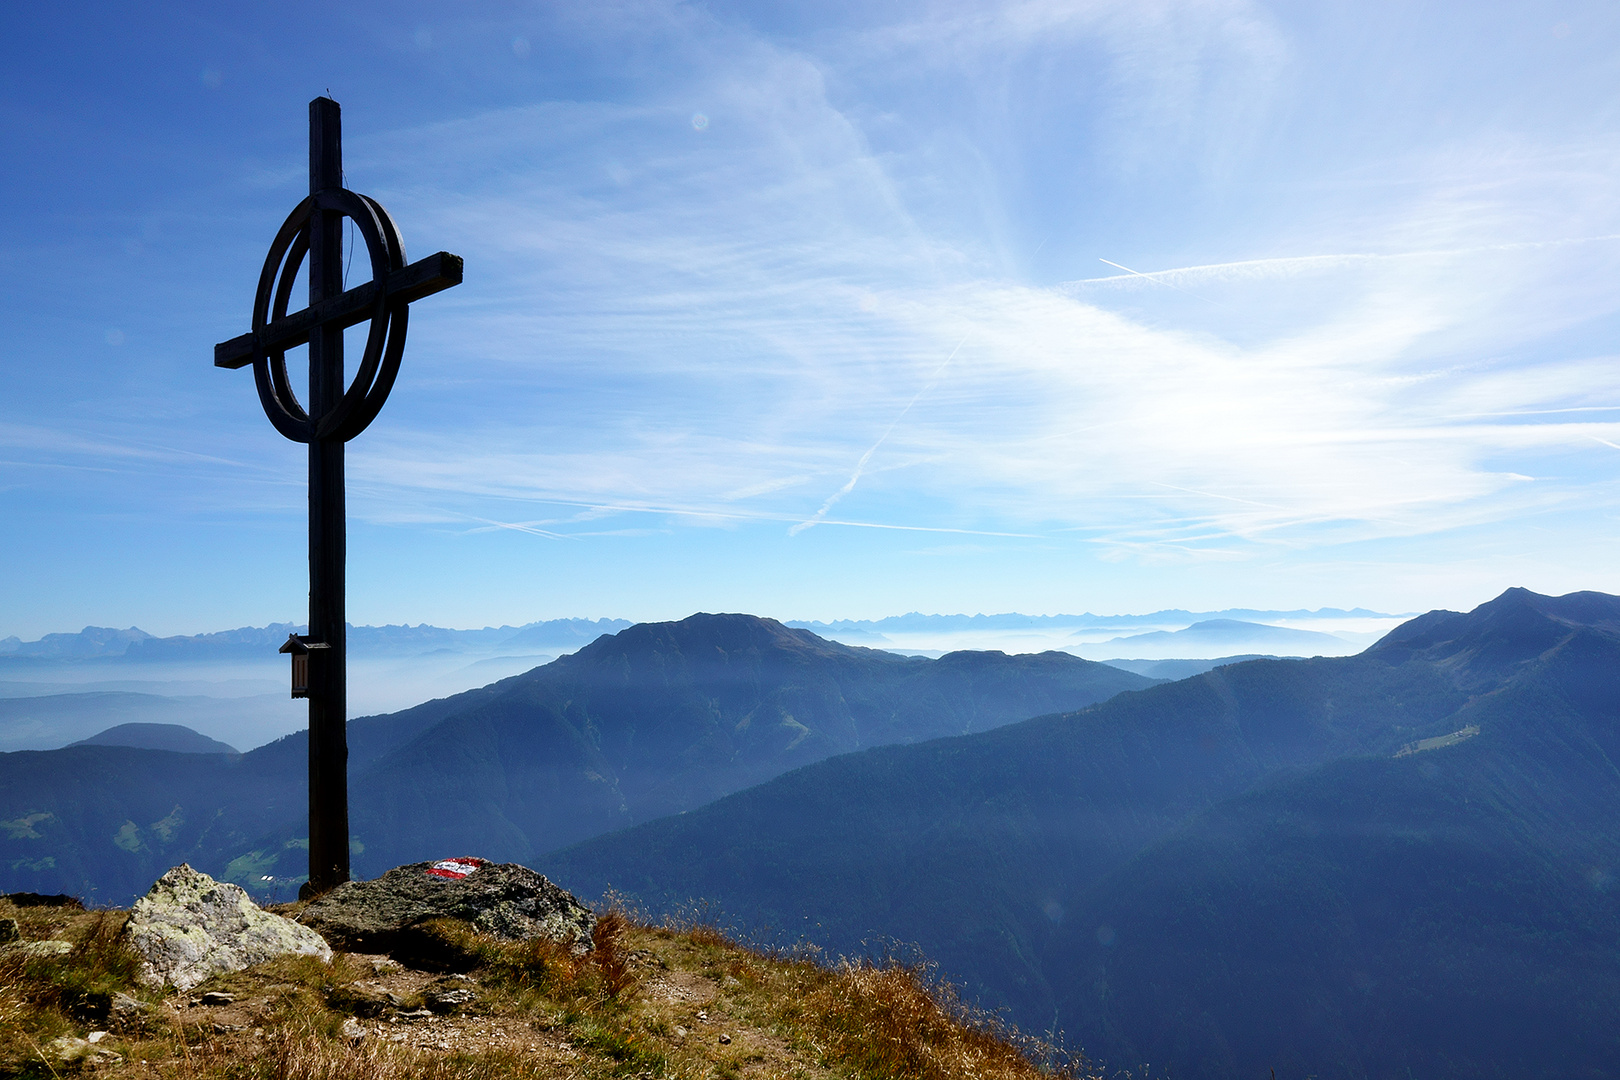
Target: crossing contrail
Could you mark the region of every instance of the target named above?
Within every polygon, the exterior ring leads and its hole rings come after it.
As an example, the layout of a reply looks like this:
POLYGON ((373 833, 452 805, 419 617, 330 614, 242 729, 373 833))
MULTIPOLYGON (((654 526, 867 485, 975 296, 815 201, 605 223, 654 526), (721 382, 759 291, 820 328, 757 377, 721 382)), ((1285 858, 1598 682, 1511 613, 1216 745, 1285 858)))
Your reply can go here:
POLYGON ((847 482, 829 497, 811 518, 793 525, 788 531, 790 536, 795 536, 821 522, 830 509, 854 488, 872 457, 918 400, 932 387, 957 353, 968 335, 964 334, 963 338, 931 376, 929 380, 908 402, 883 433, 861 457, 847 482))

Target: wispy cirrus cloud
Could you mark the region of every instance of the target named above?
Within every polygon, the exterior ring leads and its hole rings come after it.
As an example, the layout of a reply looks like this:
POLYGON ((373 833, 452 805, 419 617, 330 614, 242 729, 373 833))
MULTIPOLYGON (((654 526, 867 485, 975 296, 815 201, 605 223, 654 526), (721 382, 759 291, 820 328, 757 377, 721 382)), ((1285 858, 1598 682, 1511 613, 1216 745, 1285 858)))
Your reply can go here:
MULTIPOLYGON (((571 552, 625 551, 625 596, 677 577, 671 551, 725 550, 706 586, 781 597, 783 580, 839 577, 822 559, 851 535, 897 541, 883 580, 904 580, 907 552, 979 561, 951 582, 1022 580, 1041 604, 1063 573, 1158 588, 1163 565, 1219 564, 1232 587, 1264 588, 1288 573, 1339 588, 1335 559, 1372 581, 1383 558, 1415 585, 1445 536, 1480 544, 1435 573, 1538 547, 1524 538, 1543 522, 1582 568, 1620 507, 1613 448, 1620 441, 1620 380, 1612 349, 1620 212, 1611 195, 1620 137, 1604 106, 1615 19, 1579 2, 1582 33, 1540 40, 1526 13, 1486 4, 1461 43, 1443 4, 1367 10, 1111 0, 840 7, 815 17, 660 2, 601 5, 435 28, 421 73, 483 88, 396 111, 394 129, 378 132, 375 101, 351 115, 345 159, 354 187, 383 199, 415 254, 442 245, 467 256, 466 284, 422 306, 390 406, 348 455, 353 518, 425 550, 446 536, 571 552), (492 89, 493 47, 512 82, 521 92, 492 89), (929 532, 975 536, 973 543, 936 545, 929 532), (507 46, 520 33, 535 51, 522 61, 507 46)), ((264 435, 246 386, 185 396, 180 375, 151 392, 170 412, 138 410, 100 383, 112 365, 86 367, 84 398, 2 444, 23 463, 140 475, 155 519, 207 504, 242 515, 299 512, 300 452, 264 435)), ((283 162, 251 160, 238 171, 253 200, 297 176, 283 162)), ((171 363, 132 328, 116 370, 171 363)))
MULTIPOLYGON (((813 59, 753 43, 739 73, 691 90, 714 120, 699 133, 674 109, 552 106, 394 135, 392 152, 411 154, 411 140, 466 141, 484 156, 550 162, 536 171, 500 172, 413 197, 440 228, 483 236, 505 294, 461 314, 482 348, 432 372, 447 385, 509 374, 521 397, 543 410, 548 379, 567 390, 572 416, 548 414, 540 448, 498 416, 456 450, 420 419, 377 456, 379 482, 502 499, 582 503, 721 520, 783 518, 798 534, 863 489, 863 523, 925 528, 1091 529, 1100 544, 1296 544, 1443 530, 1579 500, 1582 484, 1532 476, 1620 429, 1556 410, 1601 408, 1620 391, 1601 357, 1527 363, 1476 355, 1480 342, 1513 351, 1553 324, 1593 313, 1545 304, 1579 261, 1606 267, 1620 257, 1614 233, 1504 240, 1478 194, 1411 176, 1409 198, 1384 205, 1372 248, 1443 231, 1453 247, 1249 259, 1041 286, 984 274, 987 263, 909 215, 905 167, 874 151, 857 120, 831 102, 813 59), (1221 314, 1110 309, 1106 289, 1162 283, 1220 287, 1221 314), (1270 294, 1278 281, 1306 284, 1283 312, 1270 294), (970 339, 947 375, 929 373, 970 339), (1484 423, 1507 412, 1540 422, 1484 423), (1221 319, 1247 321, 1239 335, 1226 334, 1221 319), (607 200, 594 193, 617 183, 628 189, 607 200)), ((1581 196, 1584 176, 1562 191, 1539 173, 1542 197, 1581 196)))

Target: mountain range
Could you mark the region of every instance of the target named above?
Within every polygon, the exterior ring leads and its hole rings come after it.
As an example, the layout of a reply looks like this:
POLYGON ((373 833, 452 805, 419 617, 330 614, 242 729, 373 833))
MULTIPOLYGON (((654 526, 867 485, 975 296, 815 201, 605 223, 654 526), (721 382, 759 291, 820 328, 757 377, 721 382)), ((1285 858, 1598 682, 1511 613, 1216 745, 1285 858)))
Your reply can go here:
POLYGON ((694 811, 595 839, 542 860, 544 872, 585 896, 620 889, 656 910, 704 899, 714 910, 846 953, 886 938, 917 943, 975 998, 1037 1031, 1056 1028, 1096 1057, 1119 1064, 1147 1062, 1192 1079, 1278 1076, 1615 1077, 1620 1069, 1620 620, 1620 599, 1590 592, 1552 598, 1515 589, 1469 613, 1433 612, 1404 624, 1358 657, 1241 662, 1074 711, 961 737, 852 753, 797 770, 694 811))
POLYGON ((1208 619, 1175 631, 1156 631, 1114 638, 1087 647, 1100 655, 1122 654, 1141 659, 1178 658, 1189 654, 1214 655, 1261 651, 1291 655, 1342 655, 1360 650, 1361 646, 1333 634, 1233 619, 1208 619))
POLYGON ((1002 614, 951 615, 911 613, 872 620, 790 621, 787 625, 811 630, 824 636, 846 630, 886 633, 953 632, 969 630, 1018 630, 1056 628, 1126 628, 1144 625, 1187 625, 1200 621, 1217 618, 1251 621, 1314 619, 1375 619, 1392 617, 1387 614, 1357 607, 1349 610, 1332 608, 1291 610, 1227 609, 1217 612, 1195 612, 1183 609, 1165 609, 1142 615, 1096 615, 1091 613, 1046 615, 1002 614))
MULTIPOLYGON (((304 711, 286 698, 286 660, 275 651, 300 624, 280 623, 204 634, 155 637, 136 627, 117 629, 91 626, 73 634, 48 634, 35 641, 0 639, 0 751, 56 749, 118 723, 176 722, 237 747, 255 748, 303 727, 304 711)), ((1058 650, 1142 672, 1139 663, 1112 658, 1128 654, 1139 658, 1196 657, 1207 666, 1234 654, 1341 654, 1367 645, 1397 620, 1372 611, 1325 609, 1313 612, 1228 612, 1196 614, 1172 609, 1138 616, 914 615, 827 624, 789 624, 847 644, 936 658, 949 652, 999 650, 1014 654, 1058 650), (1095 638, 1131 642, 1137 633, 1172 633, 1191 624, 1228 626, 1225 638, 1204 633, 1147 639, 1138 646, 1097 645, 1095 638), (1329 637, 1313 639, 1296 627, 1334 631, 1329 637), (1262 625, 1268 619, 1286 621, 1292 629, 1262 625), (1277 635, 1301 634, 1300 640, 1281 641, 1277 635)), ((623 620, 558 619, 521 625, 458 630, 426 625, 349 626, 349 703, 352 715, 381 715, 519 674, 631 624, 623 620)), ((1185 676, 1197 666, 1181 664, 1151 674, 1185 676)))
MULTIPOLYGON (((570 656, 490 685, 348 725, 356 875, 370 877, 398 863, 465 853, 528 862, 580 895, 629 894, 651 912, 705 905, 753 933, 853 954, 914 942, 974 1001, 1118 1066, 1201 1080, 1255 1077, 1620 1077, 1620 599, 1590 592, 1550 598, 1516 588, 1469 613, 1435 611, 1402 624, 1359 656, 1239 660, 1169 683, 1058 653, 959 652, 933 660, 838 644, 801 629, 746 615, 705 615, 606 634, 570 656)), ((0 890, 71 893, 122 904, 179 860, 285 899, 303 870, 305 737, 299 733, 239 756, 98 745, 0 755, 0 890)))
POLYGON ((1403 618, 1358 608, 1353 610, 1263 611, 1244 609, 1197 613, 1174 608, 1142 615, 1068 615, 1034 616, 1011 613, 992 615, 923 615, 915 613, 878 619, 788 623, 840 642, 930 656, 965 648, 999 648, 1012 653, 1060 649, 1094 660, 1120 656, 1139 659, 1202 658, 1252 652, 1292 655, 1344 655, 1369 645, 1403 618), (1144 638, 1143 634, 1179 634, 1183 636, 1144 638), (1286 643, 1283 639, 1298 631, 1302 636, 1286 643))
MULTIPOLYGON (((801 765, 858 748, 990 729, 1034 714, 1089 704, 1153 680, 1065 654, 960 653, 933 660, 841 645, 770 620, 743 615, 697 615, 677 623, 641 624, 601 638, 570 656, 485 687, 348 725, 355 871, 364 877, 403 863, 465 850, 501 860, 529 861, 545 851, 656 816, 688 810, 801 765)), ((302 731, 230 760, 108 745, 0 755, 0 884, 11 890, 81 893, 113 903, 142 890, 167 867, 183 860, 267 893, 301 875, 307 738, 302 731)))
MULTIPOLYGON (((279 647, 290 633, 303 632, 304 626, 293 623, 273 623, 263 627, 246 627, 213 633, 157 637, 135 627, 120 629, 90 626, 76 633, 50 633, 27 643, 14 636, 0 640, 0 672, 40 662, 109 661, 144 664, 191 660, 256 658, 279 647)), ((530 623, 520 627, 504 626, 465 631, 426 625, 347 626, 347 646, 354 657, 417 656, 433 650, 478 651, 495 648, 508 652, 584 645, 603 633, 615 632, 631 625, 627 620, 559 619, 530 623)))
MULTIPOLYGON (((118 630, 91 626, 73 634, 51 634, 27 643, 13 637, 0 641, 0 751, 56 749, 118 723, 178 723, 228 743, 252 749, 302 727, 307 713, 287 698, 287 661, 276 650, 301 624, 282 623, 206 634, 156 637, 134 627, 118 630)), ((624 620, 559 619, 514 626, 459 631, 426 625, 349 626, 349 707, 360 714, 383 713, 519 673, 631 624, 624 620)))

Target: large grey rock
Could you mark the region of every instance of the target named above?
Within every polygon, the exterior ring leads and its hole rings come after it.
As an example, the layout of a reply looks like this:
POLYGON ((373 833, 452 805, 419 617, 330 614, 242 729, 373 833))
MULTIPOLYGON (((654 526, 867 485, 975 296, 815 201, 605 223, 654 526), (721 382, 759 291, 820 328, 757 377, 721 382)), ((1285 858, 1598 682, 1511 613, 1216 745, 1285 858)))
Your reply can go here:
POLYGON ((338 946, 354 952, 392 953, 409 927, 442 916, 463 920, 485 933, 503 940, 553 939, 579 951, 589 951, 596 917, 586 906, 533 870, 517 864, 494 864, 482 859, 460 859, 438 864, 424 862, 397 867, 375 880, 345 883, 312 902, 299 918, 338 946), (440 876, 444 866, 458 863, 470 872, 459 878, 440 876))
POLYGON ((331 958, 331 948, 317 933, 293 921, 258 908, 238 885, 219 882, 183 863, 162 875, 146 896, 137 901, 124 931, 129 943, 144 960, 140 979, 151 987, 170 984, 185 992, 213 975, 242 969, 283 954, 314 955, 325 961, 331 958))

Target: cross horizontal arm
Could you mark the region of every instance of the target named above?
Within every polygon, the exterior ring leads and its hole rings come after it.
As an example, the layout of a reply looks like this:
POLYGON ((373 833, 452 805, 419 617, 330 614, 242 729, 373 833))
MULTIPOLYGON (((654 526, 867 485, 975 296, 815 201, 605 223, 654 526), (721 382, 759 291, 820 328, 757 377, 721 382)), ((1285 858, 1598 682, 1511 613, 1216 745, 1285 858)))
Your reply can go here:
MULTIPOLYGON (((237 369, 253 363, 256 344, 266 353, 280 352, 306 343, 317 328, 335 324, 346 329, 370 318, 376 298, 377 282, 371 281, 314 306, 286 316, 269 324, 257 342, 252 332, 215 345, 214 362, 215 367, 237 369)), ((387 290, 390 302, 411 302, 462 283, 463 261, 460 256, 441 251, 391 273, 387 280, 387 290)))

